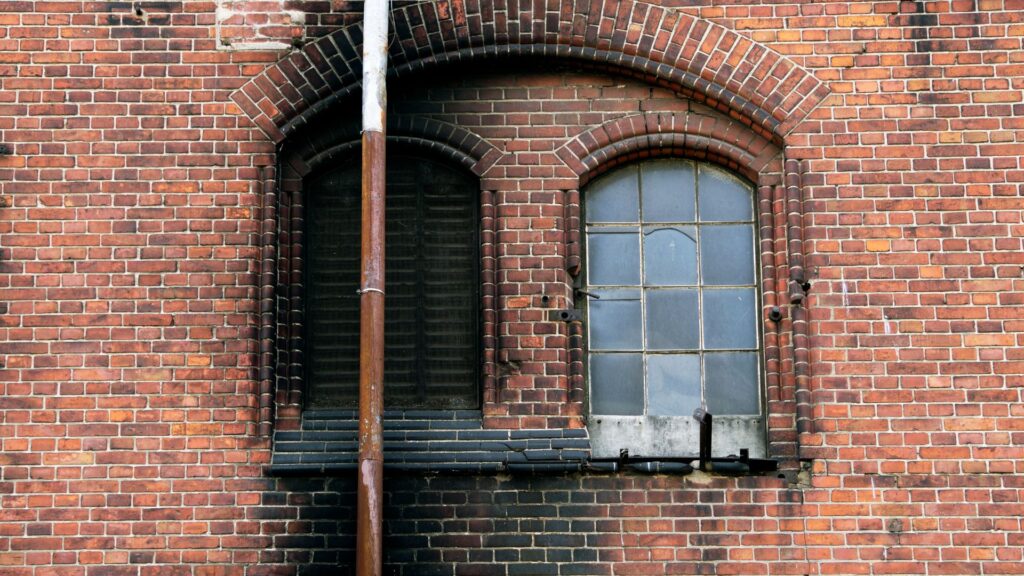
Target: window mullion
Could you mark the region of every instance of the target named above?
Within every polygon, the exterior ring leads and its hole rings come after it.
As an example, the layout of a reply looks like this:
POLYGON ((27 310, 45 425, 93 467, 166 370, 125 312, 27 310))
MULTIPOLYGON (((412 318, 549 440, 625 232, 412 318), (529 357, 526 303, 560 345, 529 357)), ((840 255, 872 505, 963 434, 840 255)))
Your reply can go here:
POLYGON ((636 174, 637 182, 637 196, 638 224, 636 232, 639 245, 638 252, 640 307, 640 320, 641 338, 640 347, 642 375, 641 373, 642 385, 641 390, 643 407, 641 416, 646 417, 649 411, 648 402, 648 368, 647 325, 647 292, 645 262, 644 226, 643 203, 642 169, 638 169, 636 174))
POLYGON ((703 223, 700 216, 700 166, 696 166, 694 172, 694 192, 695 210, 694 214, 696 243, 696 278, 697 304, 696 319, 698 326, 698 362, 700 393, 700 407, 707 411, 704 359, 705 361, 705 327, 703 319, 704 297, 704 289, 702 263, 702 255, 703 223))

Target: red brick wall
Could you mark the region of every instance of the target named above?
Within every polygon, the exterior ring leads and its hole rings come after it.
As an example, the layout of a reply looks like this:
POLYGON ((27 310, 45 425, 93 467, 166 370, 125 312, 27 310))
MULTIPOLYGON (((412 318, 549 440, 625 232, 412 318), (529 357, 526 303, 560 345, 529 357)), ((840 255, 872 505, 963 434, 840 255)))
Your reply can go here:
MULTIPOLYGON (((507 155, 492 188, 501 191, 497 252, 513 234, 534 248, 554 250, 536 230, 559 230, 561 214, 545 213, 557 190, 576 181, 576 171, 554 152, 560 143, 618 115, 685 111, 747 123, 806 164, 804 195, 815 432, 799 437, 803 456, 814 460, 797 480, 587 474, 556 478, 395 479, 389 497, 389 570, 408 575, 427 565, 439 573, 884 573, 1024 573, 1022 374, 1022 155, 1024 3, 1017 0, 959 0, 950 2, 704 3, 679 9, 719 25, 705 32, 727 56, 736 37, 764 44, 809 75, 783 93, 753 90, 741 93, 772 117, 750 119, 736 104, 627 67, 609 71, 606 59, 582 74, 542 74, 534 60, 523 74, 508 60, 454 68, 474 74, 445 86, 391 95, 396 109, 456 122, 507 155), (509 80, 529 93, 506 111, 467 109, 468 103, 508 100, 509 80), (830 92, 823 99, 785 100, 816 79, 830 92)), ((275 165, 277 132, 332 90, 274 75, 254 93, 248 83, 280 59, 302 60, 271 43, 308 46, 355 20, 356 5, 343 2, 54 2, 11 0, 0 3, 0 140, 12 153, 0 157, 0 576, 314 573, 349 560, 351 485, 345 480, 269 478, 269 440, 259 434, 259 298, 262 167, 275 165)), ((534 395, 536 380, 506 388, 494 410, 529 416, 560 408, 567 380, 558 373, 551 397, 534 395)), ((602 49, 645 50, 647 20, 631 27, 611 8, 608 29, 623 31, 602 49)), ((554 367, 565 357, 561 342, 510 340, 506 350, 533 349, 554 367)), ((440 18, 477 26, 478 3, 439 2, 440 18)), ((564 274, 551 262, 532 280, 564 289, 564 274)), ((479 23, 505 22, 508 10, 486 11, 479 23)))

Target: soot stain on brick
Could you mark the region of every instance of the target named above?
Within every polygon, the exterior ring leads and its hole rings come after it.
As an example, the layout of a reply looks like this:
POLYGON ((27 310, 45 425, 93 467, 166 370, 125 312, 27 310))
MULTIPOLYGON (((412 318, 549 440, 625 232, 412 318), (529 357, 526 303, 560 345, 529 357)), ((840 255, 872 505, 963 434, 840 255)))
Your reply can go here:
POLYGON ((179 13, 183 12, 182 2, 166 2, 136 1, 134 2, 107 2, 104 7, 108 13, 101 23, 111 26, 133 26, 156 25, 160 26, 169 25, 171 13, 179 13))
POLYGON ((901 6, 901 13, 906 15, 901 18, 905 27, 926 28, 938 25, 938 14, 928 14, 924 0, 917 0, 912 2, 904 2, 901 6))
POLYGON ((906 29, 903 36, 907 39, 913 41, 914 51, 923 55, 926 61, 919 64, 925 66, 930 65, 931 53, 941 49, 936 42, 930 40, 930 28, 938 25, 938 14, 928 14, 924 0, 916 0, 909 2, 902 2, 900 6, 901 15, 897 20, 906 29))

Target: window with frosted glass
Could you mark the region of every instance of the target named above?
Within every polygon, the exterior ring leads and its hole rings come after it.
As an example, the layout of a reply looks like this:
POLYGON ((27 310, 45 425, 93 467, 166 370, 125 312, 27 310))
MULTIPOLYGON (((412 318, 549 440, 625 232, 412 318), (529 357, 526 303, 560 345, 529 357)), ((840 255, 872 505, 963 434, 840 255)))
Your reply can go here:
POLYGON ((703 407, 715 415, 759 416, 761 412, 758 295, 753 186, 712 165, 679 159, 649 161, 621 168, 594 181, 584 192, 585 212, 589 397, 591 416, 654 416, 690 418, 695 408, 703 407))

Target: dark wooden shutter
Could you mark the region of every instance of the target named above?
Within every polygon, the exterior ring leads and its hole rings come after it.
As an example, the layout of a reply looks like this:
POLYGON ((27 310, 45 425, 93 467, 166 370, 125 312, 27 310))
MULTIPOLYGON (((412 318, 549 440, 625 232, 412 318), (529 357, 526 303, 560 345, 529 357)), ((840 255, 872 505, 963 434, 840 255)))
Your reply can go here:
MULTIPOLYGON (((390 408, 472 408, 478 406, 479 324, 479 252, 478 185, 473 177, 444 164, 422 157, 392 155, 388 160, 387 193, 385 404, 390 408)), ((355 407, 358 399, 359 268, 360 218, 359 165, 350 165, 310 179, 306 189, 306 254, 305 376, 312 406, 355 407)))

